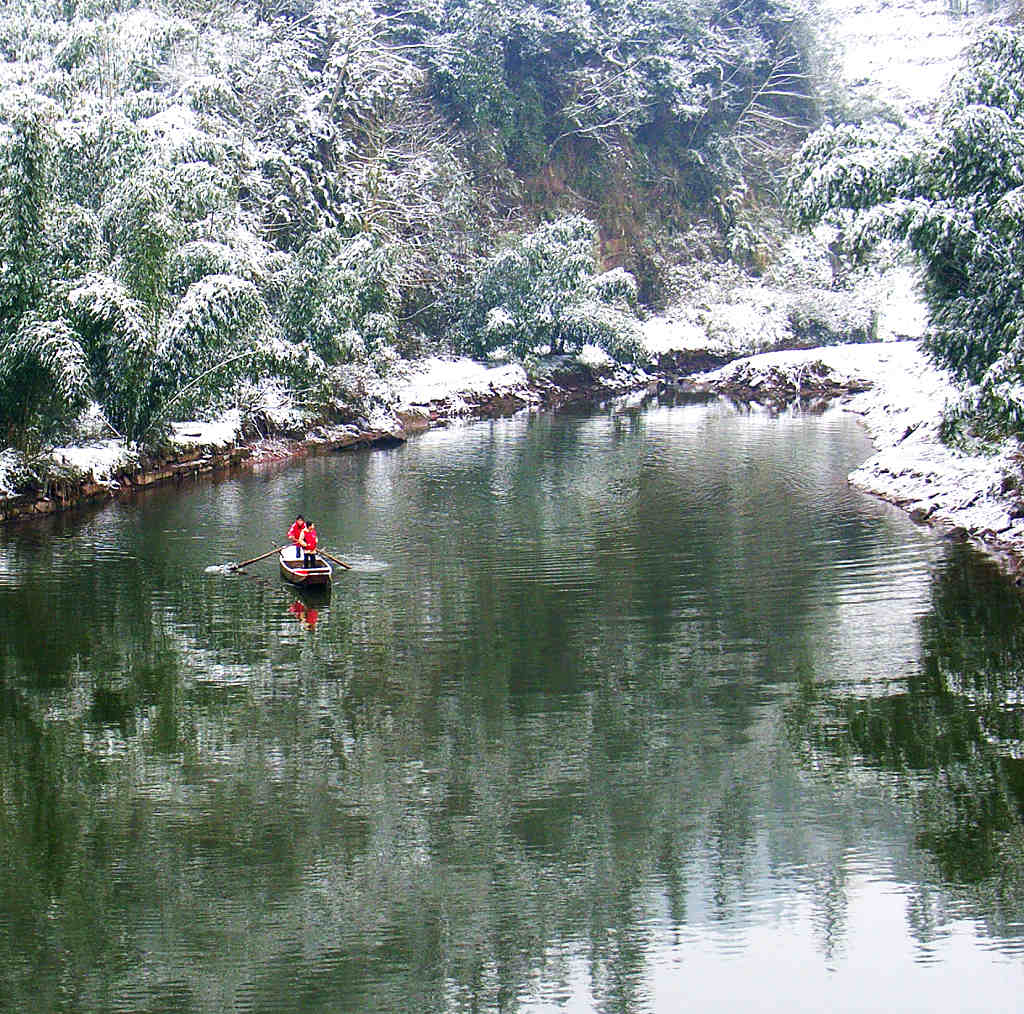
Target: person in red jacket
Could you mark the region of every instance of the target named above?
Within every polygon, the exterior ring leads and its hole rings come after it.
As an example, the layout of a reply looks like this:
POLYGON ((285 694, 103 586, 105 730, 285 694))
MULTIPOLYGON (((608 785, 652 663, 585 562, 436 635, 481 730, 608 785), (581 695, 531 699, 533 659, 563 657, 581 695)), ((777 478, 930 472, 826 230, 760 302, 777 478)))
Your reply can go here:
POLYGON ((307 523, 300 536, 300 545, 304 552, 304 564, 307 569, 317 565, 316 551, 317 549, 317 536, 314 522, 311 521, 307 523))
POLYGON ((298 515, 287 533, 287 539, 295 545, 295 559, 298 560, 302 554, 302 550, 300 540, 301 534, 305 527, 305 522, 302 515, 298 515))

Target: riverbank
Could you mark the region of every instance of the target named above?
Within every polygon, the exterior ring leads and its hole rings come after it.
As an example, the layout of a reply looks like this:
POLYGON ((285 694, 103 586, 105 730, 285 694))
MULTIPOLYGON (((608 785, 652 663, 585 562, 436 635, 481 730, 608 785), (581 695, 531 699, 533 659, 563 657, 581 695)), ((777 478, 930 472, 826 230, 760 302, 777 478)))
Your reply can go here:
POLYGON ((18 480, 13 455, 0 453, 0 523, 52 515, 98 501, 128 497, 142 489, 274 461, 395 444, 418 432, 459 419, 496 417, 527 409, 553 408, 574 401, 593 400, 655 386, 658 379, 638 367, 619 365, 596 350, 587 350, 579 357, 556 357, 532 364, 529 374, 522 364, 488 364, 462 358, 431 358, 396 365, 390 377, 378 384, 369 413, 353 422, 341 424, 307 418, 301 426, 294 418, 285 432, 251 436, 239 412, 230 410, 214 422, 194 421, 174 422, 169 440, 160 451, 143 453, 116 440, 97 440, 87 444, 54 448, 36 467, 40 476, 18 491, 11 488, 18 480))
POLYGON ((992 454, 969 454, 945 445, 938 437, 944 408, 960 395, 948 376, 931 364, 915 341, 901 341, 773 353, 737 360, 720 369, 689 377, 684 387, 788 410, 795 404, 818 405, 836 399, 843 409, 858 414, 876 446, 876 453, 850 475, 851 483, 905 510, 915 520, 953 538, 971 540, 1018 577, 1024 572, 1024 457, 1018 442, 1006 442, 992 454))
POLYGON ((762 404, 774 411, 819 410, 832 402, 860 417, 875 445, 877 452, 849 476, 853 484, 899 507, 945 536, 973 541, 1015 575, 1024 574, 1024 496, 1020 447, 1011 443, 992 456, 969 455, 944 445, 938 437, 943 409, 958 393, 948 377, 929 362, 914 340, 898 340, 770 352, 736 358, 734 352, 701 341, 690 328, 660 317, 647 323, 650 362, 646 369, 618 364, 592 349, 579 358, 558 357, 530 365, 436 358, 401 364, 377 394, 371 415, 346 425, 312 424, 302 436, 272 436, 246 440, 238 413, 229 413, 215 423, 175 423, 172 442, 162 455, 139 455, 114 440, 88 446, 53 450, 53 471, 36 490, 0 497, 0 522, 61 512, 88 502, 132 496, 137 490, 273 461, 396 444, 419 432, 460 419, 485 418, 670 387, 762 404))

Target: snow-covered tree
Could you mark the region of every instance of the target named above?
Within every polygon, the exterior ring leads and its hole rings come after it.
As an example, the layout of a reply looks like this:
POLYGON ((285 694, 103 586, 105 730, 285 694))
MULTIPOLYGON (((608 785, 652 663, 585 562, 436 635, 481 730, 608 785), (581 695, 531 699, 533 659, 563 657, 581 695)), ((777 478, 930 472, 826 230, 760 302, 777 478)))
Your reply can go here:
POLYGON ((294 259, 285 311, 286 333, 306 342, 329 364, 342 364, 362 361, 379 348, 393 343, 397 334, 396 312, 399 296, 394 252, 370 233, 347 238, 335 230, 325 230, 311 235, 294 259))
POLYGON ((823 220, 839 225, 852 251, 863 256, 884 239, 904 240, 921 261, 930 325, 925 344, 935 359, 968 385, 964 410, 981 432, 1024 432, 1024 143, 1024 33, 1014 28, 997 28, 981 36, 967 52, 965 67, 946 94, 939 123, 918 135, 887 125, 827 127, 807 141, 792 176, 791 203, 799 219, 807 224, 823 220))
POLYGON ((29 314, 22 317, 13 333, 0 336, 0 445, 32 449, 60 433, 88 403, 92 390, 92 381, 85 355, 77 335, 61 322, 40 320, 29 314))
POLYGON ((20 86, 0 95, 0 434, 6 444, 23 444, 47 438, 83 406, 88 380, 82 353, 68 329, 42 318, 50 268, 48 235, 51 223, 55 107, 20 86))
POLYGON ((597 234, 594 224, 582 216, 567 216, 515 239, 484 262, 471 287, 462 324, 462 346, 475 354, 486 354, 502 347, 520 358, 535 352, 577 352, 586 344, 595 344, 620 358, 633 358, 638 336, 638 322, 634 312, 636 291, 634 279, 621 269, 598 276, 596 256, 597 234))

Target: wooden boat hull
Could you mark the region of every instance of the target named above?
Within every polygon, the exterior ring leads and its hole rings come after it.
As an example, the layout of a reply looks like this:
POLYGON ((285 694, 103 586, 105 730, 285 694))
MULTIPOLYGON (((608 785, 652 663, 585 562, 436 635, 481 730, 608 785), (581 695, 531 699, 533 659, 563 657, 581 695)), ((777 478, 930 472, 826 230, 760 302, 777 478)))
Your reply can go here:
POLYGON ((282 578, 292 584, 305 588, 330 586, 332 580, 333 570, 327 560, 322 557, 317 557, 317 566, 306 569, 302 560, 286 559, 283 551, 279 556, 279 567, 282 578))

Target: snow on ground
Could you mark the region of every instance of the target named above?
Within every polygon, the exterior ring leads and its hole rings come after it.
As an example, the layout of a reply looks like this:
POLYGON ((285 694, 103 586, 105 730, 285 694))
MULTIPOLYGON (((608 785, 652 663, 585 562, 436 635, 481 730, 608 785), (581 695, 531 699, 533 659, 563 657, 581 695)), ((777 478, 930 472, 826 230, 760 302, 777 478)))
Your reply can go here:
POLYGON ((528 389, 528 378, 524 368, 517 364, 489 365, 465 358, 451 359, 432 357, 411 363, 404 377, 395 381, 394 390, 399 412, 443 405, 454 414, 464 414, 470 410, 469 399, 478 402, 484 399, 512 396, 525 397, 528 389))
POLYGON ((65 466, 86 477, 91 476, 93 481, 100 485, 110 485, 116 487, 115 474, 137 461, 137 456, 125 447, 123 441, 110 439, 79 446, 66 446, 54 448, 51 456, 57 464, 65 466))
POLYGON ((236 443, 241 427, 240 413, 236 408, 224 413, 214 421, 207 422, 193 421, 172 423, 170 441, 176 448, 197 447, 230 447, 236 443))
MULTIPOLYGON (((690 304, 676 306, 643 322, 641 329, 643 343, 652 359, 675 352, 702 353, 717 357, 738 356, 807 344, 807 325, 814 324, 821 339, 853 341, 858 333, 867 338, 877 326, 869 298, 862 293, 814 289, 792 291, 780 286, 752 283, 734 287, 725 292, 715 292, 712 284, 706 292, 692 296, 690 304)), ((885 338, 893 337, 892 322, 887 319, 885 338)))
POLYGON ((973 33, 986 19, 973 15, 968 17, 957 11, 978 8, 978 0, 820 0, 821 9, 832 26, 832 34, 841 47, 840 69, 846 89, 868 102, 881 101, 909 119, 928 114, 956 66, 958 58, 973 33))
POLYGON ((917 271, 905 266, 898 266, 884 273, 876 282, 875 298, 878 306, 877 337, 883 341, 923 337, 927 327, 927 309, 920 295, 917 271))
POLYGON ((710 342, 705 328, 682 309, 670 313, 657 315, 644 322, 642 326, 643 340, 649 354, 655 357, 659 355, 674 352, 706 351, 715 355, 725 354, 724 346, 710 342))
POLYGON ((835 238, 835 229, 822 225, 810 233, 794 233, 779 241, 772 263, 760 277, 754 277, 729 264, 705 263, 674 268, 674 277, 681 295, 675 306, 642 322, 642 339, 653 360, 674 353, 699 353, 714 357, 740 356, 780 349, 873 340, 890 340, 923 335, 924 308, 920 299, 916 271, 899 263, 899 251, 886 248, 886 266, 860 271, 841 287, 835 285, 834 267, 829 245, 835 238))
POLYGON ((859 414, 877 446, 883 449, 900 443, 909 432, 926 428, 932 435, 936 431, 947 400, 956 397, 956 390, 945 373, 930 363, 916 342, 903 341, 841 345, 805 350, 771 352, 735 360, 719 369, 694 376, 691 383, 710 390, 726 391, 737 386, 770 394, 788 380, 787 388, 812 393, 826 383, 834 388, 858 391, 844 401, 844 407, 859 414))

